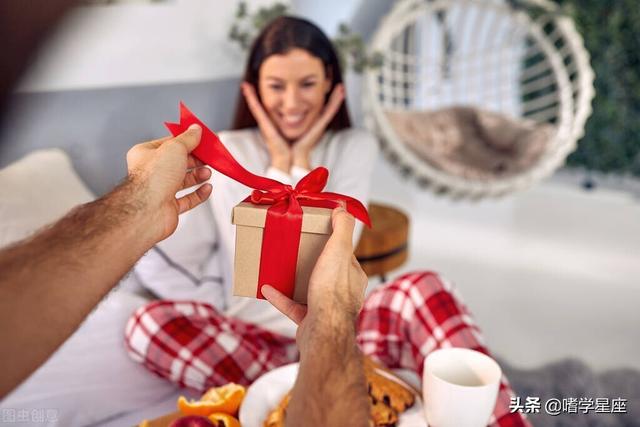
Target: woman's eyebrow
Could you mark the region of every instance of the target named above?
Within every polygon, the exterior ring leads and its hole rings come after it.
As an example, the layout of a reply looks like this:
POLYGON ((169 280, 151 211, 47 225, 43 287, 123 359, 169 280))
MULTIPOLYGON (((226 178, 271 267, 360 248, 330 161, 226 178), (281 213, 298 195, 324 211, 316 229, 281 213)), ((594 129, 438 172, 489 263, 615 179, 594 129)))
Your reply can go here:
POLYGON ((320 77, 315 72, 314 74, 310 74, 301 78, 300 80, 306 80, 320 77))
MULTIPOLYGON (((300 80, 307 80, 317 78, 319 77, 318 74, 314 73, 315 74, 309 74, 299 79, 300 80)), ((282 82, 286 80, 279 77, 273 76, 265 76, 265 79, 268 80, 273 80, 278 82, 282 82)))

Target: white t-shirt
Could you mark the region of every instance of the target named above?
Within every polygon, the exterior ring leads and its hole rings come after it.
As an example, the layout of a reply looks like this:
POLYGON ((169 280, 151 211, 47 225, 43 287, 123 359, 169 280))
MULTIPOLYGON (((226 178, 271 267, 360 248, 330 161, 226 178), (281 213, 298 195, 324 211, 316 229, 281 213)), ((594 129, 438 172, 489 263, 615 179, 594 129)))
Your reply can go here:
MULTIPOLYGON (((279 313, 267 301, 232 296, 232 279, 235 244, 235 227, 231 222, 232 208, 251 193, 252 189, 214 171, 210 181, 213 187, 212 195, 208 201, 180 217, 178 228, 174 234, 160 243, 143 257, 136 266, 135 273, 146 288, 162 299, 188 299, 208 302, 224 313, 290 336, 295 336, 295 325, 279 313)), ((325 190, 345 194, 356 198, 366 205, 368 200, 371 177, 378 152, 378 143, 368 131, 350 128, 337 132, 328 131, 312 150, 310 161, 312 167, 325 166, 330 170, 329 180, 325 190)), ((237 161, 252 173, 269 177, 284 183, 294 185, 310 171, 294 166, 288 174, 270 166, 270 155, 258 129, 252 129, 219 132, 218 136, 237 161)), ((359 224, 354 237, 356 241, 362 228, 359 224)))

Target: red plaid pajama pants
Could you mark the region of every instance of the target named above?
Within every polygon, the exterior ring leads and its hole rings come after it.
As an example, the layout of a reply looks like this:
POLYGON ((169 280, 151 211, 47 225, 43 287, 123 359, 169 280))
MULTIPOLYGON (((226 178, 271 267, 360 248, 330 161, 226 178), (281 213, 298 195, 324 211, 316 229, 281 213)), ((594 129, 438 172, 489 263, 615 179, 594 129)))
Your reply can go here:
MULTIPOLYGON (((125 333, 126 346, 132 358, 156 374, 175 383, 202 391, 210 387, 232 382, 248 385, 263 374, 276 367, 297 361, 298 355, 294 340, 268 331, 259 326, 223 316, 209 304, 192 301, 165 301, 152 302, 136 310, 128 322, 125 333)), ((445 347, 461 347, 474 349, 489 354, 483 343, 483 339, 466 306, 461 302, 451 284, 435 273, 426 271, 406 274, 372 292, 366 299, 358 320, 358 342, 364 354, 369 355, 391 369, 400 368, 414 370, 421 378, 424 358, 433 350, 445 347)), ((494 427, 532 426, 520 413, 510 413, 509 405, 513 392, 503 375, 496 407, 489 424, 494 427)))

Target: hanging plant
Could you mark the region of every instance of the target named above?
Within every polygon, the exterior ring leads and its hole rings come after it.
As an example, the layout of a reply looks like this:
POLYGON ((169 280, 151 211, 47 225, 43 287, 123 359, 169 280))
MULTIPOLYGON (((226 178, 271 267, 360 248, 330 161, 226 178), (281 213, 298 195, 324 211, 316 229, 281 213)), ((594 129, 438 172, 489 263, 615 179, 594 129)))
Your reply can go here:
MULTIPOLYGON (((249 12, 246 1, 240 1, 235 14, 235 20, 229 31, 229 39, 240 47, 244 51, 249 50, 253 41, 266 25, 274 19, 290 12, 287 4, 276 2, 270 6, 260 7, 254 13, 249 12)), ((346 24, 340 23, 338 31, 338 35, 331 40, 336 50, 342 70, 352 69, 357 75, 369 68, 377 68, 381 66, 383 61, 383 56, 379 53, 368 54, 365 43, 360 35, 352 32, 346 24)))

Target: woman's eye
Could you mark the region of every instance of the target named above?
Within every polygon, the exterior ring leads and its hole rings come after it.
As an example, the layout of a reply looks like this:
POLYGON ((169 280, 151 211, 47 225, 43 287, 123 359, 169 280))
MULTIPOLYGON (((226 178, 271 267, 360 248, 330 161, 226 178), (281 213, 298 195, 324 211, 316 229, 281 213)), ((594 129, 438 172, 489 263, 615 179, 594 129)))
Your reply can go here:
POLYGON ((271 85, 270 88, 275 91, 280 91, 284 89, 284 87, 280 85, 271 85))
POLYGON ((316 82, 312 81, 310 82, 306 82, 302 83, 302 87, 307 88, 308 88, 312 87, 316 85, 316 82))

